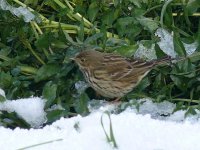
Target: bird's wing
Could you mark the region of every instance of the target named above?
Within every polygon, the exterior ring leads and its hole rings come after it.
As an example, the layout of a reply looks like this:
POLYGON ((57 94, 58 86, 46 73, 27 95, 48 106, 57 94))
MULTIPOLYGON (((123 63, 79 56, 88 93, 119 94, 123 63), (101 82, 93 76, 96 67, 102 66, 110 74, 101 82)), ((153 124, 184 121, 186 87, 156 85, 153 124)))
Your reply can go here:
POLYGON ((117 55, 111 56, 105 56, 104 62, 99 67, 95 68, 94 72, 94 76, 99 79, 103 80, 107 80, 105 79, 105 75, 109 81, 129 81, 138 82, 136 81, 140 78, 137 78, 143 75, 151 69, 153 65, 153 63, 149 62, 145 62, 140 60, 136 60, 132 61, 126 59, 126 58, 117 55))

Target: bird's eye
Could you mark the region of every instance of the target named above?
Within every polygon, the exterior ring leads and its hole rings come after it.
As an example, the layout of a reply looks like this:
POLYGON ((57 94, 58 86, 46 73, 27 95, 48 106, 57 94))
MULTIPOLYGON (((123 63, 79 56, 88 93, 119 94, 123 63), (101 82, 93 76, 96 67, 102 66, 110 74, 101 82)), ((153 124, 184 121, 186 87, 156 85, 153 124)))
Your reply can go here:
POLYGON ((80 58, 81 62, 85 62, 85 58, 81 58, 81 60, 80 58))

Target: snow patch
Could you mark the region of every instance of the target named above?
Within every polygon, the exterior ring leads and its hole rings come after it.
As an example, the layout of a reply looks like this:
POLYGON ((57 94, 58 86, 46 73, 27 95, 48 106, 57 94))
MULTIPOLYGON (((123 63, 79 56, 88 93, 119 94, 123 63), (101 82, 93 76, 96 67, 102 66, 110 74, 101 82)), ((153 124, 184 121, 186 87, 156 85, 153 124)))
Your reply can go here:
POLYGON ((3 91, 0 87, 0 95, 4 97, 6 97, 5 94, 4 89, 3 91))
POLYGON ((79 93, 80 94, 84 92, 89 86, 85 81, 79 81, 75 83, 75 87, 79 93))
POLYGON ((0 104, 0 109, 1 111, 16 112, 18 116, 25 120, 25 121, 33 127, 37 128, 41 126, 46 120, 46 114, 44 111, 45 101, 42 99, 38 97, 34 97, 32 98, 21 99, 15 100, 7 100, 1 103, 0 104))
POLYGON ((142 101, 143 103, 139 108, 139 113, 144 114, 152 114, 150 115, 154 118, 160 117, 158 116, 164 115, 164 116, 172 114, 174 110, 176 107, 176 105, 167 101, 164 101, 160 103, 153 103, 151 99, 140 99, 142 100, 137 101, 141 103, 142 101))
POLYGON ((160 39, 161 40, 157 43, 163 52, 170 56, 174 58, 177 57, 177 54, 174 50, 173 37, 171 33, 170 33, 166 30, 162 28, 158 28, 156 32, 155 31, 155 35, 159 37, 160 39))
MULTIPOLYGON (((173 38, 173 34, 169 32, 166 29, 160 28, 159 27, 155 33, 155 35, 156 35, 160 38, 160 42, 159 40, 158 44, 163 52, 170 56, 174 58, 178 56, 179 55, 175 52, 174 47, 173 38)), ((197 42, 191 43, 193 44, 188 44, 183 42, 183 45, 186 51, 187 55, 190 55, 194 53, 197 48, 198 44, 197 42)))
MULTIPOLYGON (((174 49, 173 37, 173 33, 168 32, 167 30, 162 28, 158 28, 155 33, 155 35, 159 37, 160 39, 159 43, 158 41, 157 43, 163 52, 169 56, 172 56, 170 57, 174 58, 178 57, 178 55, 174 49)), ((152 44, 151 47, 147 47, 143 45, 141 41, 138 45, 140 46, 138 48, 134 55, 135 58, 140 58, 145 59, 149 61, 157 58, 155 50, 155 44, 152 44)), ((196 42, 189 44, 182 42, 188 56, 194 53, 198 46, 198 43, 196 42)))
POLYGON ((136 58, 144 59, 149 61, 152 60, 157 59, 157 58, 154 47, 155 47, 155 45, 151 45, 151 48, 149 48, 145 47, 142 43, 139 43, 139 46, 137 50, 134 55, 135 59, 136 58))
MULTIPOLYGON (((2 150, 10 150, 22 148, 28 146, 45 142, 58 139, 63 139, 60 141, 56 141, 54 142, 33 147, 30 149, 41 150, 64 150, 62 149, 85 150, 91 149, 100 150, 113 150, 112 146, 107 142, 106 137, 103 131, 100 121, 102 114, 101 112, 95 112, 86 117, 77 116, 70 118, 62 118, 51 125, 46 126, 42 129, 36 129, 26 130, 18 128, 14 130, 6 129, 0 126, 0 146, 2 150), (79 130, 75 129, 79 127, 79 130)), ((200 150, 200 141, 199 143, 200 135, 200 126, 199 122, 193 123, 188 122, 184 122, 178 123, 170 121, 162 121, 153 119, 148 115, 140 115, 127 110, 117 115, 113 114, 111 116, 113 130, 114 134, 119 150, 130 150, 134 149, 143 150, 156 150, 160 149, 165 150, 173 150, 177 149, 190 150, 188 149, 196 150, 200 150)), ((109 122, 105 120, 104 122, 104 126, 109 128, 109 122)))
POLYGON ((5 10, 7 10, 11 12, 12 14, 17 16, 18 17, 24 16, 23 17, 23 18, 25 22, 29 22, 33 20, 34 20, 35 17, 27 8, 23 7, 19 6, 21 7, 16 8, 12 6, 5 0, 0 0, 0 9, 5 10))

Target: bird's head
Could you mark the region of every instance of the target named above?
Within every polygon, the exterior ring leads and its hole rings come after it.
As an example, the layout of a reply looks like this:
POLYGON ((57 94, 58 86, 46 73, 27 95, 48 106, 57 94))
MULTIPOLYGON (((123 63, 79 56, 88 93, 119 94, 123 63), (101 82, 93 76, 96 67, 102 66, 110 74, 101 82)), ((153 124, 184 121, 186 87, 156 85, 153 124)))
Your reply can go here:
POLYGON ((96 66, 100 59, 101 59, 101 55, 103 55, 99 52, 94 50, 86 50, 88 51, 83 51, 76 55, 73 59, 78 65, 81 68, 86 68, 94 66, 96 66))

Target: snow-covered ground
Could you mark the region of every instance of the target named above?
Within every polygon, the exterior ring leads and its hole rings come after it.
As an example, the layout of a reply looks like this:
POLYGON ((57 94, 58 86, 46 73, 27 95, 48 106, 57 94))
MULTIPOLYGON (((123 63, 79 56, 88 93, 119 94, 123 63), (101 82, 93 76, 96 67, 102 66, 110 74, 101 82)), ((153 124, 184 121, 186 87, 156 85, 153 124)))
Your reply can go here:
MULTIPOLYGON (((176 105, 169 102, 154 103, 149 99, 142 99, 137 101, 138 103, 142 102, 138 112, 135 107, 129 107, 119 114, 111 114, 112 127, 113 129, 115 139, 119 150, 200 150, 200 126, 199 113, 195 116, 184 119, 185 111, 172 112, 176 105), (163 116, 168 115, 168 118, 163 116)), ((109 136, 109 121, 108 116, 103 112, 106 110, 111 111, 117 107, 103 101, 102 102, 99 108, 94 108, 90 107, 91 114, 85 117, 78 116, 70 118, 62 118, 51 125, 46 126, 41 129, 29 129, 31 130, 17 128, 13 130, 2 127, 0 127, 0 150, 14 150, 31 146, 33 147, 26 149, 37 150, 62 150, 66 149, 73 150, 110 150, 114 149, 111 142, 110 144, 107 140, 101 124, 101 116, 103 119, 103 124, 109 136)), ((11 111, 15 111, 22 118, 26 120, 28 118, 33 118, 32 120, 28 119, 29 123, 33 126, 44 121, 45 115, 43 112, 44 103, 42 99, 31 97, 33 98, 13 101, 5 101, 0 105, 0 109, 11 111), (21 107, 28 103, 30 106, 34 106, 34 109, 23 109, 26 107, 21 107), (24 113, 28 110, 28 114, 24 113)))

